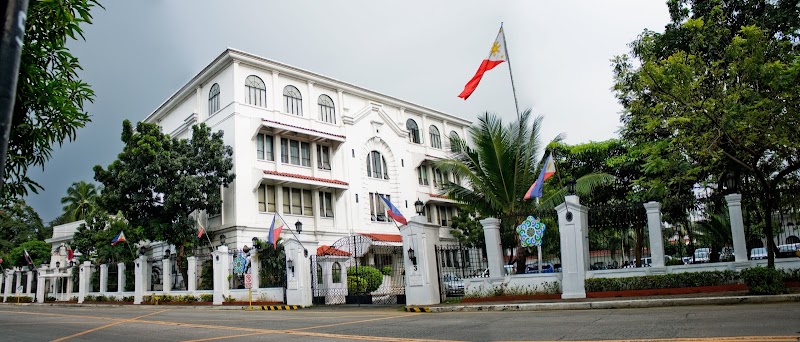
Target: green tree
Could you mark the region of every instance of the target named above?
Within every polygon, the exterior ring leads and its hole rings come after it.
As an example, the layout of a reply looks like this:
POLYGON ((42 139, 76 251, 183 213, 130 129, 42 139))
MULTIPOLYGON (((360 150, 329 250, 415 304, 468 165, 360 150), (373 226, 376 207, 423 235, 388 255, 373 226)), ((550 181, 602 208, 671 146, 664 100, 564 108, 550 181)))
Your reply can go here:
POLYGON ((98 194, 98 190, 94 184, 82 181, 78 182, 74 182, 67 190, 67 196, 61 198, 61 203, 65 205, 63 208, 64 213, 70 220, 75 221, 82 220, 86 218, 90 212, 94 210, 96 206, 96 201, 98 194))
POLYGON ((223 144, 223 132, 212 133, 210 128, 203 124, 193 126, 191 139, 177 139, 163 133, 158 125, 138 122, 135 131, 130 121, 123 122, 122 140, 125 145, 117 160, 105 169, 99 165, 94 167, 95 179, 103 185, 104 189, 99 199, 100 206, 110 212, 120 212, 133 227, 141 227, 144 238, 154 241, 164 241, 177 247, 178 266, 186 280, 188 276, 185 261, 187 246, 193 246, 199 242, 195 237, 198 228, 192 214, 199 211, 218 213, 222 204, 221 189, 233 181, 232 166, 232 148, 223 144))
MULTIPOLYGON (((436 165, 443 171, 454 173, 466 181, 467 186, 449 182, 445 183, 442 193, 459 203, 463 212, 474 213, 482 217, 495 217, 501 219, 501 237, 503 250, 517 245, 514 227, 524 221, 526 215, 534 212, 537 208, 535 202, 523 200, 524 195, 538 176, 541 168, 542 147, 540 140, 542 117, 537 117, 529 124, 531 110, 522 112, 518 121, 504 126, 501 119, 494 115, 487 113, 479 117, 478 123, 468 129, 474 147, 468 145, 465 139, 451 138, 451 145, 458 146, 449 158, 437 161, 436 165)), ((592 187, 610 181, 613 177, 609 175, 593 173, 580 178, 576 187, 579 194, 588 193, 592 187)), ((564 190, 560 188, 551 192, 541 201, 538 209, 551 209, 564 198, 564 190)), ((525 268, 526 250, 520 247, 517 252, 517 272, 524 272, 525 268)), ((552 187, 557 177, 552 177, 546 184, 552 187)))
POLYGON ((37 193, 42 187, 26 175, 30 166, 43 167, 52 155, 52 145, 74 140, 78 130, 91 120, 83 108, 86 102, 93 100, 94 94, 87 84, 79 79, 77 72, 81 69, 78 59, 71 55, 67 45, 69 39, 83 38, 81 25, 92 24, 90 10, 96 6, 100 6, 96 0, 66 0, 62 1, 29 1, 24 44, 22 50, 8 150, 8 157, 0 200, 7 200, 27 195, 29 191, 37 193))
POLYGON ((43 240, 50 237, 45 228, 40 217, 33 208, 26 204, 24 200, 17 200, 7 204, 3 209, 0 209, 0 256, 7 260, 16 260, 11 258, 9 254, 14 248, 20 246, 27 241, 43 240))
POLYGON ((25 242, 11 250, 8 255, 8 259, 13 266, 27 266, 29 265, 23 255, 24 251, 27 250, 33 262, 33 267, 37 268, 42 264, 49 264, 51 255, 51 245, 43 241, 35 240, 25 242))
POLYGON ((126 220, 120 215, 112 216, 102 210, 97 210, 90 213, 86 218, 86 223, 80 225, 72 239, 71 246, 74 250, 82 254, 81 260, 92 260, 98 264, 103 264, 132 261, 136 256, 136 249, 131 246, 130 243, 142 240, 143 236, 141 229, 136 229, 130 226, 126 220), (114 238, 120 231, 124 232, 127 241, 116 244, 112 246, 111 243, 114 238))

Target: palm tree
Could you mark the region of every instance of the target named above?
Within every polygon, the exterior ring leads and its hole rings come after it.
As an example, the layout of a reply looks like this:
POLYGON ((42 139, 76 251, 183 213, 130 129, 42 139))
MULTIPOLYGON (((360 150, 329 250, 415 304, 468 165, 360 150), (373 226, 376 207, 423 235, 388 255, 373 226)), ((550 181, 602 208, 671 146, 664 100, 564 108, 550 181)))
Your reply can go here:
POLYGON ((65 216, 74 221, 85 219, 91 211, 93 211, 96 205, 96 200, 98 196, 98 189, 95 184, 82 181, 78 182, 74 182, 67 190, 67 196, 61 198, 61 204, 65 205, 63 208, 65 216))
MULTIPOLYGON (((449 182, 445 184, 441 192, 459 203, 465 213, 475 213, 483 217, 496 217, 502 220, 501 233, 513 231, 513 227, 522 222, 525 214, 534 212, 538 205, 533 201, 523 201, 525 193, 538 176, 543 158, 543 145, 539 142, 543 117, 537 116, 530 125, 531 109, 521 112, 519 120, 505 127, 501 119, 493 114, 485 113, 478 118, 478 123, 468 130, 474 147, 470 147, 465 140, 458 138, 451 138, 450 144, 456 147, 450 158, 437 161, 436 165, 443 171, 454 173, 466 181, 466 186, 449 182)), ((606 174, 590 174, 579 178, 575 187, 578 194, 587 193, 592 187, 610 182, 614 177, 606 174)), ((564 200, 565 188, 551 192, 539 202, 538 209, 551 208, 564 200)), ((525 272, 525 251, 521 247, 517 253, 518 272, 525 272)), ((503 244, 504 251, 512 242, 505 238, 503 244)), ((563 139, 560 134, 554 141, 563 139)))
POLYGON ((704 220, 697 222, 695 229, 696 238, 701 245, 710 247, 709 262, 717 262, 724 247, 733 245, 733 241, 730 226, 730 220, 727 213, 723 212, 721 213, 714 213, 704 220))

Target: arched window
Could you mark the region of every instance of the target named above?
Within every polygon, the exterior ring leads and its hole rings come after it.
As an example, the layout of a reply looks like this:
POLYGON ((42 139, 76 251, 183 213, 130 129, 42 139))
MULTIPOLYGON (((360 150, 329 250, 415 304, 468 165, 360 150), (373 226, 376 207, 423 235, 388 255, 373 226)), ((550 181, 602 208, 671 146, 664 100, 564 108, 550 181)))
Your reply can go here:
POLYGON ((330 123, 336 123, 334 101, 328 96, 323 94, 319 96, 318 100, 319 112, 319 120, 330 123))
POLYGON ((460 137, 459 136, 455 131, 451 131, 450 134, 450 148, 451 152, 460 152, 460 146, 458 142, 460 141, 460 137))
POLYGON ((433 125, 431 125, 429 129, 430 139, 431 146, 435 148, 441 149, 442 145, 441 144, 441 139, 439 131, 437 127, 433 125))
POLYGON ((316 275, 317 280, 317 284, 322 284, 323 282, 323 272, 322 268, 320 264, 317 264, 316 275))
POLYGON ((367 158, 367 173, 369 177, 389 180, 387 164, 385 159, 380 152, 376 151, 371 151, 367 158))
POLYGON ((416 122, 412 119, 408 119, 406 125, 407 130, 408 128, 409 134, 409 141, 413 143, 420 144, 421 142, 419 129, 416 122))
POLYGON ((332 266, 332 282, 335 283, 341 283, 341 266, 339 262, 335 262, 332 266))
POLYGON ((212 86, 209 93, 209 115, 213 114, 220 109, 220 90, 219 85, 215 83, 212 86))
POLYGON ((245 83, 245 103, 248 104, 262 107, 266 107, 266 87, 264 82, 258 77, 254 75, 251 75, 246 78, 245 83))
POLYGON ((284 108, 286 113, 288 113, 303 116, 302 105, 302 97, 298 89, 293 86, 289 85, 284 88, 283 94, 284 102, 284 108))

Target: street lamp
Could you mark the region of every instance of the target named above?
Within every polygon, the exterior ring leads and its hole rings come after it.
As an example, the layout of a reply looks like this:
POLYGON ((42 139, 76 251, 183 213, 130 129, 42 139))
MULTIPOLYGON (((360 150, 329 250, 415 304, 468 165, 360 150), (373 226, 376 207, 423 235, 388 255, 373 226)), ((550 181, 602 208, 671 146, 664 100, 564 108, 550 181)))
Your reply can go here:
POLYGON ((418 199, 414 204, 415 209, 417 214, 420 215, 422 215, 424 211, 425 204, 418 198, 418 199))
POLYGON ((295 223, 295 227, 298 234, 300 234, 302 231, 302 227, 303 225, 299 220, 295 223))
POLYGON ((60 269, 60 262, 58 261, 56 261, 55 266, 56 264, 56 269, 60 269))
POLYGON ((294 275, 294 267, 292 259, 287 259, 287 268, 291 270, 292 275, 294 275))
POLYGON ((575 187, 576 183, 575 179, 572 179, 572 178, 567 181, 567 191, 568 195, 574 195, 576 194, 576 190, 575 187))
POLYGON ((170 258, 171 252, 169 249, 166 249, 164 253, 164 258, 162 259, 166 259, 165 260, 170 258))
POLYGON ((257 251, 259 248, 259 241, 257 237, 253 237, 252 240, 253 245, 253 249, 257 251))
POLYGON ((220 242, 220 246, 225 245, 226 236, 223 234, 222 236, 221 234, 219 238, 220 242))
POLYGON ((410 248, 407 250, 409 259, 414 267, 415 270, 417 270, 417 259, 415 255, 415 252, 413 248, 410 248))

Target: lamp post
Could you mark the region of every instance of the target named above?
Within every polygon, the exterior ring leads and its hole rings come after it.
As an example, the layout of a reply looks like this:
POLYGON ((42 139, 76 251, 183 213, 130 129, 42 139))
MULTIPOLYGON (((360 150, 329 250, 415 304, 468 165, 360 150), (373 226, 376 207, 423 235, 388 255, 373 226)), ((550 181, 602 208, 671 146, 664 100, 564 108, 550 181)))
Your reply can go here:
POLYGON ((219 238, 220 242, 220 246, 225 246, 226 244, 226 237, 224 234, 222 236, 221 234, 219 238))
POLYGON ((257 237, 253 237, 252 239, 253 249, 256 251, 260 250, 259 249, 259 241, 257 237))
POLYGON ((575 184, 576 186, 576 180, 572 178, 567 181, 567 191, 568 195, 575 195, 576 193, 575 184))
POLYGON ((425 205, 419 198, 418 199, 414 204, 415 210, 418 215, 422 215, 424 211, 425 205))
POLYGON ((295 223, 295 227, 298 234, 300 234, 302 232, 302 228, 303 224, 299 220, 295 223))

